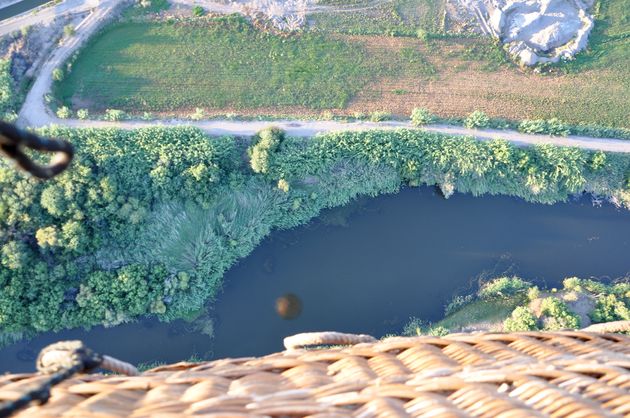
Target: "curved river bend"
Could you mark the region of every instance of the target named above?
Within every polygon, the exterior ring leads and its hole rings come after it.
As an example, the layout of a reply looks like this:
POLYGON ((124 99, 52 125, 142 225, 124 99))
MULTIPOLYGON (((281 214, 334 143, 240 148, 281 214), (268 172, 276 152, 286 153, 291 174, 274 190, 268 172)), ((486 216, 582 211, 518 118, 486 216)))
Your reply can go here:
POLYGON ((202 334, 183 321, 166 324, 149 319, 108 329, 97 327, 89 331, 77 330, 43 334, 30 341, 17 343, 0 350, 0 371, 33 371, 34 356, 46 344, 63 339, 79 338, 96 350, 134 363, 155 361, 176 362, 196 354, 205 358, 259 355, 281 350, 284 336, 304 331, 333 330, 381 335, 400 331, 410 316, 431 320, 441 319, 446 302, 456 293, 469 293, 475 290, 479 279, 495 277, 502 274, 515 274, 540 284, 555 286, 568 276, 596 277, 604 280, 626 276, 630 269, 630 213, 607 205, 596 209, 589 198, 550 206, 529 204, 516 198, 489 196, 479 198, 458 194, 445 201, 431 187, 404 189, 399 194, 360 200, 346 207, 327 211, 308 225, 291 230, 273 232, 261 245, 226 274, 224 291, 209 312, 214 322, 214 339, 202 334), (295 293, 303 301, 303 311, 296 320, 283 320, 275 312, 275 299, 286 293, 295 293))

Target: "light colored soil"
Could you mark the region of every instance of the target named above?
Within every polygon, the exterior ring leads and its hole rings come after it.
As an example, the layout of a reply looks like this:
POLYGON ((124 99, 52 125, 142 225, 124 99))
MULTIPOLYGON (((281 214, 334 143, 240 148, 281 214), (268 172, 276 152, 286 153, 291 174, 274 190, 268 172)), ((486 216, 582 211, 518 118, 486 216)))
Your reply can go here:
POLYGON ((362 39, 369 51, 389 50, 393 52, 411 46, 418 48, 437 70, 437 74, 430 78, 412 74, 395 77, 384 77, 369 84, 354 97, 347 109, 349 114, 359 111, 365 112, 384 110, 399 115, 409 115, 413 107, 425 107, 444 117, 465 115, 475 110, 481 110, 492 116, 515 120, 556 117, 570 123, 594 123, 615 125, 621 118, 615 115, 628 106, 625 83, 616 71, 603 69, 584 71, 578 74, 562 75, 554 74, 544 75, 522 70, 513 65, 504 65, 492 70, 484 69, 485 62, 461 59, 461 55, 466 46, 471 45, 474 40, 440 41, 431 50, 412 39, 374 36, 370 37, 348 37, 353 40, 362 39), (395 94, 403 89, 405 94, 395 94))
POLYGON ((583 293, 575 292, 567 292, 564 291, 555 293, 550 292, 542 293, 538 298, 531 301, 529 307, 537 316, 541 316, 541 304, 543 299, 550 296, 559 298, 566 303, 570 311, 576 314, 580 317, 580 323, 582 328, 589 326, 591 323, 590 317, 588 315, 595 307, 595 300, 590 296, 583 293))

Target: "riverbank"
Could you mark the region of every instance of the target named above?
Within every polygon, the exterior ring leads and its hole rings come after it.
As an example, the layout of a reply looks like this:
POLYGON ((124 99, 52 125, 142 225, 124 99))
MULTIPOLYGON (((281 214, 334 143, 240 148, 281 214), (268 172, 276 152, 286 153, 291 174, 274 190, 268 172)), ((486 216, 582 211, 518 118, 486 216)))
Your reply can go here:
POLYGON ((585 191, 624 207, 630 207, 628 183, 630 155, 588 151, 547 145, 519 148, 505 141, 479 141, 412 130, 332 133, 309 139, 285 136, 282 132, 269 130, 249 141, 229 137, 209 138, 196 128, 184 127, 131 130, 50 128, 42 133, 70 139, 79 151, 70 172, 47 183, 37 182, 5 166, 1 185, 3 207, 2 230, 10 232, 3 238, 0 324, 5 332, 35 332, 101 324, 115 325, 149 313, 165 320, 195 316, 221 288, 224 273, 238 260, 249 254, 272 229, 285 229, 301 225, 318 215, 322 209, 344 205, 359 195, 373 196, 397 192, 402 185, 438 185, 446 198, 456 190, 479 195, 489 193, 515 196, 537 203, 555 203, 585 191))
MULTIPOLYGON (((515 275, 529 279, 542 289, 562 288, 562 279, 569 276, 596 277, 604 283, 626 275, 630 245, 624 237, 630 234, 627 213, 608 204, 595 208, 588 196, 553 205, 537 205, 504 196, 486 196, 479 198, 457 192, 446 201, 434 187, 405 188, 395 194, 359 199, 345 206, 325 210, 316 218, 297 228, 272 231, 253 251, 230 268, 223 276, 221 290, 214 299, 208 302, 199 318, 165 323, 150 315, 112 327, 97 326, 86 330, 81 328, 43 333, 0 349, 0 370, 16 372, 33 371, 35 355, 46 345, 59 340, 81 340, 94 349, 134 363, 157 362, 173 363, 194 355, 205 360, 226 357, 261 355, 280 350, 283 337, 295 333, 331 329, 381 336, 400 333, 411 316, 436 324, 444 317, 444 307, 455 296, 476 293, 478 286, 496 277, 515 275), (285 320, 274 309, 276 300, 287 293, 297 295, 303 308, 297 319, 285 320)), ((471 304, 469 310, 463 310, 452 320, 470 319, 483 312, 471 304)), ((495 310, 497 305, 487 302, 486 307, 495 310)), ((506 318, 513 308, 504 313, 506 318)))
POLYGON ((456 297, 445 306, 445 318, 432 325, 415 318, 405 325, 404 335, 444 335, 454 332, 474 332, 479 331, 510 332, 544 330, 548 331, 584 328, 594 324, 625 320, 630 320, 630 281, 627 277, 608 283, 596 280, 573 277, 562 280, 562 287, 547 288, 538 286, 517 277, 503 277, 483 283, 476 293, 456 297))

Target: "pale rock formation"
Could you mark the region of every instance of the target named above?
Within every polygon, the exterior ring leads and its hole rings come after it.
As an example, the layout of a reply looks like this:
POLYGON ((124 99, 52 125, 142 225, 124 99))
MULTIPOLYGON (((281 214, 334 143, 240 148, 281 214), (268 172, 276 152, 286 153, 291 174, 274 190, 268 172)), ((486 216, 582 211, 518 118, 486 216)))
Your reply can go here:
POLYGON ((593 18, 586 12, 591 5, 579 0, 509 0, 504 2, 500 0, 491 0, 494 4, 487 20, 491 33, 507 46, 509 52, 523 64, 530 66, 541 63, 557 62, 561 59, 570 59, 578 52, 586 47, 589 34, 593 27, 593 18))

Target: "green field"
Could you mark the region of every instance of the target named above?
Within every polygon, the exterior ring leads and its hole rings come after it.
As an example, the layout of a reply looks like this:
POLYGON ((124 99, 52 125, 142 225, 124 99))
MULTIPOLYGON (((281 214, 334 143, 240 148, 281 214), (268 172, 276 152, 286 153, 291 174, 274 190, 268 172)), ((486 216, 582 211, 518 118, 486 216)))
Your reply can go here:
POLYGON ((99 36, 80 54, 71 71, 59 88, 59 94, 64 102, 94 109, 117 108, 128 110, 167 111, 198 107, 225 108, 288 106, 305 106, 311 108, 343 107, 367 80, 366 57, 361 48, 354 47, 343 41, 326 39, 316 35, 286 38, 259 32, 238 18, 200 19, 185 23, 121 23, 111 27, 99 36))
MULTIPOLYGON (((630 0, 614 0, 603 2, 595 8, 596 24, 588 49, 573 61, 545 68, 543 74, 521 69, 507 59, 503 50, 487 38, 458 36, 443 30, 443 2, 427 0, 400 0, 367 8, 360 13, 329 13, 312 15, 314 26, 303 34, 282 36, 263 32, 237 17, 184 19, 176 22, 167 20, 124 21, 109 27, 84 48, 63 81, 56 86, 56 97, 73 109, 87 108, 96 113, 112 108, 134 113, 151 112, 185 114, 199 107, 215 114, 318 116, 324 109, 348 116, 383 112, 406 117, 414 107, 425 107, 441 117, 461 117, 479 109, 494 117, 513 120, 558 118, 573 125, 586 124, 630 129, 628 102, 630 95, 630 0)), ((352 8, 368 4, 363 0, 344 2, 332 0, 328 3, 352 8)))
POLYGON ((56 93, 63 103, 75 109, 86 108, 97 111, 113 108, 134 112, 148 111, 175 112, 202 107, 216 110, 287 109, 296 115, 302 109, 321 109, 344 108, 359 91, 384 76, 400 76, 411 73, 416 77, 431 77, 435 70, 420 50, 412 46, 393 50, 368 50, 363 42, 310 33, 298 36, 284 37, 258 31, 238 17, 197 19, 178 24, 125 22, 114 25, 98 36, 79 55, 62 82, 56 85, 56 93))
POLYGON ((360 0, 352 2, 341 2, 337 0, 327 0, 324 4, 340 6, 341 11, 325 11, 312 14, 313 24, 316 31, 350 34, 364 34, 417 36, 419 28, 426 33, 441 34, 444 30, 444 0, 399 0, 376 4, 372 1, 360 0))

